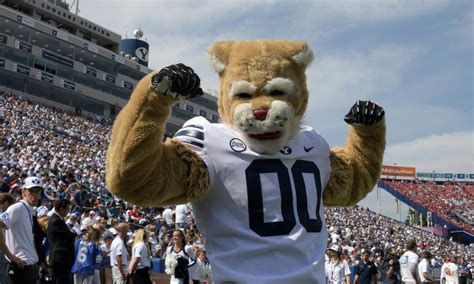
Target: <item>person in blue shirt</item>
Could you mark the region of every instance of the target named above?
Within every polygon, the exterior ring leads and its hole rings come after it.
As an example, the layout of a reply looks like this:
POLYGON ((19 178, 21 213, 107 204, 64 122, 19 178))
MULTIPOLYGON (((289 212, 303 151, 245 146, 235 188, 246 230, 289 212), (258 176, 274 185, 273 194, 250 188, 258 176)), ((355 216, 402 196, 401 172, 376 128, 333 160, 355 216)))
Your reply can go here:
POLYGON ((360 261, 359 262, 355 268, 355 271, 354 284, 376 284, 377 282, 377 268, 373 262, 369 260, 370 256, 370 251, 367 250, 362 253, 362 260, 360 261))
POLYGON ((100 231, 92 227, 89 227, 86 234, 84 238, 76 241, 76 256, 74 264, 71 272, 74 274, 74 284, 87 284, 92 283, 94 276, 95 269, 100 263, 102 259, 102 254, 100 250, 99 244, 100 236, 100 231))

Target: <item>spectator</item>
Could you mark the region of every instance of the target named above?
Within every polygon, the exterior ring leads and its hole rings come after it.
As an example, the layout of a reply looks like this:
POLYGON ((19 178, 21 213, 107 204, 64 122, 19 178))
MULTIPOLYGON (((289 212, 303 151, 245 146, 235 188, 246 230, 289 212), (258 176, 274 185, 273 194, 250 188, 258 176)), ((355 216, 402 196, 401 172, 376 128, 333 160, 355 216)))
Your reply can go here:
POLYGON ((458 260, 459 281, 460 284, 469 284, 472 277, 471 278, 471 273, 463 257, 459 257, 458 260))
POLYGON ((49 244, 49 262, 52 268, 53 284, 68 284, 72 282, 71 275, 71 269, 74 263, 74 258, 75 254, 74 243, 77 234, 67 226, 65 220, 66 216, 69 214, 71 207, 70 201, 66 199, 58 199, 54 204, 55 213, 49 218, 47 232, 47 236, 49 244))
POLYGON ((424 251, 422 254, 422 259, 418 265, 418 275, 421 283, 434 283, 434 280, 432 276, 430 258, 431 260, 431 255, 429 251, 424 251))
POLYGON ((108 233, 105 233, 104 236, 103 241, 100 247, 102 254, 102 260, 100 266, 100 283, 107 283, 106 276, 106 269, 111 268, 110 261, 110 251, 113 238, 112 234, 108 233))
POLYGON ((354 284, 376 284, 377 282, 377 269, 375 265, 371 260, 370 262, 370 251, 366 250, 362 252, 362 260, 356 265, 355 269, 354 284))
POLYGON ((175 221, 174 214, 175 214, 172 208, 168 206, 166 206, 164 212, 163 210, 162 216, 169 228, 174 228, 175 221))
POLYGON ((88 284, 93 283, 94 276, 96 264, 100 263, 102 259, 102 253, 99 246, 100 236, 100 231, 94 228, 89 227, 85 236, 83 239, 76 241, 75 248, 75 259, 74 264, 71 271, 74 275, 74 284, 88 284))
POLYGON ((350 284, 350 271, 348 263, 344 260, 341 259, 342 248, 338 244, 334 244, 328 249, 329 259, 325 262, 326 283, 331 284, 350 284))
POLYGON ((443 284, 459 284, 459 273, 458 268, 455 262, 455 257, 453 256, 449 256, 445 257, 445 263, 442 265, 441 270, 441 276, 440 278, 443 284))
POLYGON ((151 254, 151 250, 149 242, 149 236, 148 231, 142 229, 138 229, 135 233, 134 239, 132 247, 132 258, 128 269, 128 273, 131 277, 134 283, 151 284, 150 274, 151 260, 150 262, 151 254))
POLYGON ((419 283, 417 275, 417 268, 419 261, 419 257, 416 253, 416 241, 412 239, 407 242, 406 251, 400 258, 400 266, 402 279, 403 283, 412 284, 416 283, 417 284, 419 283))
POLYGON ((199 284, 212 283, 210 280, 211 271, 211 267, 209 262, 206 256, 206 252, 205 248, 197 248, 196 253, 196 264, 190 267, 190 277, 192 274, 192 280, 193 284, 199 284))
POLYGON ((175 217, 176 227, 180 229, 183 229, 188 226, 187 225, 188 220, 187 217, 190 212, 190 210, 187 204, 179 204, 181 205, 177 205, 175 211, 175 217))
POLYGON ((39 277, 38 255, 35 248, 33 229, 35 211, 34 208, 37 204, 43 189, 43 185, 40 179, 36 177, 27 177, 22 188, 22 192, 23 200, 12 205, 0 216, 0 228, 6 229, 5 234, 6 245, 15 257, 11 259, 9 276, 11 281, 16 284, 36 284, 39 277))
MULTIPOLYGON (((6 245, 5 242, 3 230, 1 230, 0 235, 0 283, 7 283, 8 273, 8 264, 9 262, 6 257, 9 259, 13 259, 18 258, 14 255, 13 255, 6 245)), ((9 206, 15 203, 15 199, 11 194, 5 193, 0 193, 0 207, 1 213, 5 212, 9 206)))
POLYGON ((129 229, 129 225, 126 223, 119 223, 116 228, 118 234, 113 241, 111 245, 110 260, 112 267, 112 275, 114 284, 125 284, 129 276, 127 268, 128 268, 128 253, 125 244, 126 243, 129 229))

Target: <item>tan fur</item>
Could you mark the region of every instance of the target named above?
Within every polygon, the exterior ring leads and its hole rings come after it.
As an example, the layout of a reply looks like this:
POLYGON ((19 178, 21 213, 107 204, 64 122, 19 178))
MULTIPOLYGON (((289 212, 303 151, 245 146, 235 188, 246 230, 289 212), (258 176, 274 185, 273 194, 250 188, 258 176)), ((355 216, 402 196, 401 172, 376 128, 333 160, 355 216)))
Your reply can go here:
MULTIPOLYGON (((151 74, 141 80, 134 91, 129 102, 120 113, 113 127, 111 141, 107 154, 106 167, 107 172, 106 179, 109 190, 114 194, 130 202, 144 206, 171 205, 200 199, 207 192, 210 185, 209 173, 204 163, 196 153, 177 140, 172 140, 162 143, 163 132, 172 106, 176 100, 157 94, 150 89, 151 74)), ((218 102, 219 113, 223 122, 239 129, 243 125, 255 132, 271 132, 273 128, 284 127, 284 131, 291 133, 298 130, 300 119, 306 111, 308 99, 305 70, 311 59, 307 57, 309 48, 305 42, 290 41, 254 40, 252 41, 231 41, 219 42, 208 48, 220 77, 220 90, 218 102), (280 120, 280 115, 274 115, 274 123, 269 125, 247 119, 244 112, 235 117, 235 109, 248 102, 251 107, 248 111, 260 108, 270 108, 275 100, 280 101, 279 106, 286 106, 286 121, 280 120), (291 80, 295 86, 293 94, 276 98, 270 97, 265 88, 267 82, 277 77, 291 80), (234 81, 246 81, 257 87, 251 99, 245 100, 228 95, 234 81)), ((331 158, 332 173, 323 197, 325 206, 347 206, 356 203, 372 190, 380 173, 385 143, 385 122, 381 121, 376 126, 349 126, 349 136, 345 148, 335 148, 331 150, 331 158)), ((247 144, 251 146, 262 142, 257 140, 247 144)), ((270 140, 266 143, 277 143, 270 140)), ((286 143, 287 139, 278 143, 286 143)))
POLYGON ((349 135, 346 144, 347 146, 343 148, 336 147, 331 149, 331 165, 332 169, 331 176, 323 194, 323 202, 325 206, 348 206, 353 205, 364 198, 374 187, 380 175, 385 144, 385 119, 373 126, 349 126, 349 135))
POLYGON ((233 124, 233 110, 241 101, 237 100, 233 100, 227 96, 233 81, 243 80, 251 82, 258 88, 256 97, 252 103, 256 106, 268 105, 268 98, 263 97, 267 95, 263 89, 267 82, 276 77, 281 77, 292 79, 296 84, 297 88, 295 96, 290 96, 287 100, 294 108, 296 116, 302 116, 306 110, 308 95, 306 84, 306 78, 304 72, 306 66, 302 66, 293 61, 292 57, 304 50, 307 46, 306 42, 298 41, 279 41, 265 40, 259 41, 227 41, 215 43, 209 50, 211 54, 222 62, 226 67, 220 74, 219 114, 222 120, 231 125, 233 124))
POLYGON ((170 114, 171 106, 177 101, 157 94, 150 89, 152 73, 141 80, 134 91, 129 102, 119 114, 113 126, 112 135, 106 159, 106 180, 109 190, 117 196, 140 206, 155 206, 167 204, 179 204, 200 198, 209 188, 209 177, 206 166, 196 153, 178 141, 172 140, 162 143, 165 124, 170 114))

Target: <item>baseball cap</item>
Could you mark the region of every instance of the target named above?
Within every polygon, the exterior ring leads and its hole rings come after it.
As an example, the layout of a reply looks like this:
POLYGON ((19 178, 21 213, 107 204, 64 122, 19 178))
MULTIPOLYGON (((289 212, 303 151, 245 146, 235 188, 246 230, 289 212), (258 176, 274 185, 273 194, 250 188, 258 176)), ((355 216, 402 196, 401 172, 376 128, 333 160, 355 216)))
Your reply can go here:
POLYGON ((86 230, 87 230, 87 226, 83 225, 80 227, 80 229, 81 231, 86 230))
POLYGON ((42 182, 38 177, 30 176, 31 177, 27 177, 24 181, 24 184, 22 188, 26 189, 35 188, 33 187, 38 187, 42 189, 44 189, 44 186, 42 182))
POLYGON ((336 244, 333 244, 330 248, 330 250, 340 253, 342 252, 342 250, 340 246, 336 244))

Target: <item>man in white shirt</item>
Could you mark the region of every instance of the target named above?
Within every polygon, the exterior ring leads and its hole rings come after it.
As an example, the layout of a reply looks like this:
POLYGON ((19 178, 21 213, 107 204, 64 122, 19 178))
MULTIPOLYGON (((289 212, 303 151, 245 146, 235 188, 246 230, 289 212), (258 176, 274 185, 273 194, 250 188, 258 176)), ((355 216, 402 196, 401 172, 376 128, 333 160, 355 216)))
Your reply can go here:
POLYGON ((419 256, 415 253, 416 247, 416 242, 413 238, 407 242, 407 251, 401 256, 399 261, 400 263, 400 270, 402 278, 402 282, 408 284, 416 284, 420 283, 417 276, 417 268, 419 260, 419 256))
POLYGON ((113 241, 111 245, 110 257, 110 261, 112 266, 112 275, 114 284, 126 284, 127 278, 129 277, 127 269, 128 265, 128 253, 125 245, 127 238, 129 229, 129 225, 126 223, 119 223, 116 227, 118 234, 113 241))
POLYGON ((448 284, 459 284, 459 274, 458 267, 455 262, 455 258, 454 256, 450 256, 445 258, 445 263, 442 265, 441 270, 441 274, 440 279, 446 281, 443 283, 448 284))
POLYGON ((162 216, 166 223, 169 227, 173 227, 175 222, 174 216, 174 212, 171 207, 165 207, 167 208, 163 211, 162 216))
POLYGON ((434 283, 434 281, 431 275, 431 265, 430 260, 432 256, 431 256, 430 252, 426 251, 422 253, 422 259, 418 265, 418 273, 420 280, 421 283, 434 283))
POLYGON ((176 227, 180 229, 185 229, 183 228, 187 227, 187 217, 190 211, 190 210, 187 204, 179 204, 181 205, 177 205, 175 211, 175 217, 176 227))
POLYGON ((5 229, 5 238, 6 244, 9 249, 20 261, 15 260, 10 262, 11 267, 9 277, 13 283, 32 284, 36 284, 39 273, 38 261, 39 259, 35 247, 33 231, 33 217, 36 213, 34 206, 36 206, 40 198, 41 192, 43 189, 43 183, 38 177, 29 177, 25 179, 22 189, 23 200, 12 205, 0 216, 0 229, 5 229))

